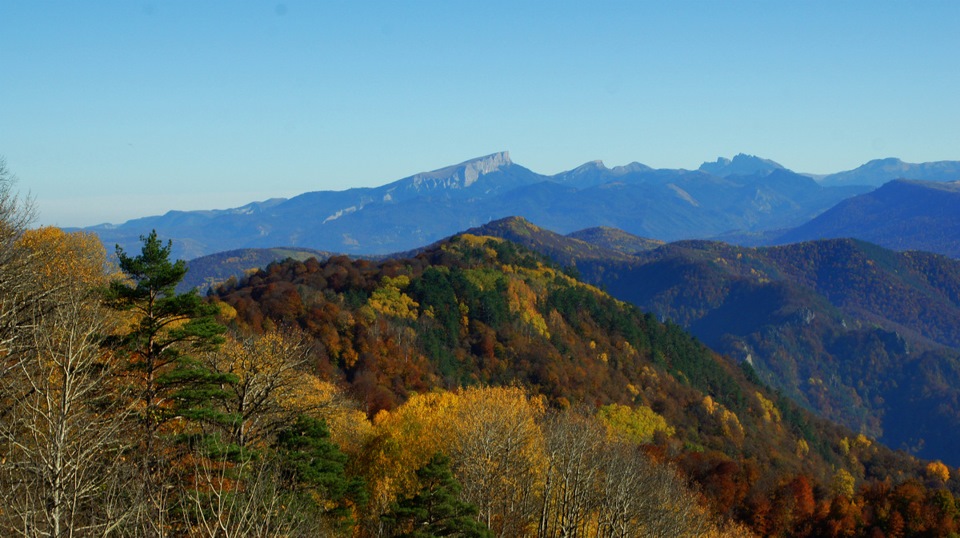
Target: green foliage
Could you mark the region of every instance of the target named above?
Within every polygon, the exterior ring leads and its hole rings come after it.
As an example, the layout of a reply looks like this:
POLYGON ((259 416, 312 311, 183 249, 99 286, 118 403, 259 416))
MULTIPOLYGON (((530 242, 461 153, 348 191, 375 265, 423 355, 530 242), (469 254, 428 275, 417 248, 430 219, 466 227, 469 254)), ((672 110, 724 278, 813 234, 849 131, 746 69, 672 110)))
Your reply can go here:
POLYGON ((236 381, 235 375, 211 372, 191 357, 188 353, 212 350, 224 341, 222 335, 226 329, 214 320, 219 308, 202 300, 195 291, 179 294, 174 291, 187 272, 183 260, 170 261, 171 244, 163 245, 155 231, 141 238, 143 243, 140 255, 130 256, 118 246, 116 253, 120 269, 128 278, 111 282, 107 295, 108 304, 119 310, 132 312, 134 322, 130 330, 114 340, 114 345, 127 354, 130 370, 141 376, 140 397, 144 403, 144 418, 150 431, 175 416, 223 424, 231 422, 234 418, 215 412, 210 405, 213 399, 223 395, 223 386, 236 381), (173 407, 167 405, 166 401, 174 401, 173 407))
POLYGON ((392 536, 407 538, 425 538, 438 536, 469 537, 484 538, 493 536, 492 532, 485 526, 476 520, 478 510, 476 506, 462 501, 458 497, 462 488, 451 472, 449 458, 437 452, 425 466, 417 470, 417 477, 421 487, 420 491, 413 495, 393 504, 389 513, 384 515, 383 519, 393 530, 392 536))
POLYGON ((363 505, 366 501, 366 493, 362 479, 348 477, 345 472, 347 458, 329 438, 329 431, 325 422, 306 416, 300 416, 293 425, 278 434, 275 447, 280 464, 284 490, 295 493, 301 500, 326 516, 339 522, 341 527, 349 527, 353 525, 351 506, 363 505))

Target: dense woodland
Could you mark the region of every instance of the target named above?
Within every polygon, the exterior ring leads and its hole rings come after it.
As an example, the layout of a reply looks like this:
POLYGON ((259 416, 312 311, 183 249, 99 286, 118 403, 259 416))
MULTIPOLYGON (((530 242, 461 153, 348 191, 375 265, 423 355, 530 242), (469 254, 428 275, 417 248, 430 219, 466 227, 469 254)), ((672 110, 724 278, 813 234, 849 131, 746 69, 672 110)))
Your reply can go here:
POLYGON ((736 361, 749 361, 760 379, 815 413, 892 446, 931 459, 941 459, 952 465, 960 464, 960 340, 960 261, 925 252, 897 252, 854 239, 820 240, 777 247, 746 248, 713 241, 683 241, 637 251, 622 251, 623 245, 644 245, 622 239, 623 232, 599 229, 585 235, 592 244, 542 229, 519 217, 496 221, 470 231, 478 235, 490 235, 516 241, 574 270, 579 277, 640 308, 681 325, 710 347, 736 361))
POLYGON ((173 291, 187 270, 157 234, 146 235, 138 252, 119 250, 111 259, 94 236, 51 228, 30 229, 30 207, 0 180, 0 534, 12 536, 743 536, 946 536, 958 530, 957 470, 938 462, 920 461, 821 420, 759 384, 755 373, 724 360, 682 331, 582 283, 539 256, 504 240, 463 234, 411 258, 375 262, 342 258, 277 263, 240 281, 229 282, 207 297, 173 291))

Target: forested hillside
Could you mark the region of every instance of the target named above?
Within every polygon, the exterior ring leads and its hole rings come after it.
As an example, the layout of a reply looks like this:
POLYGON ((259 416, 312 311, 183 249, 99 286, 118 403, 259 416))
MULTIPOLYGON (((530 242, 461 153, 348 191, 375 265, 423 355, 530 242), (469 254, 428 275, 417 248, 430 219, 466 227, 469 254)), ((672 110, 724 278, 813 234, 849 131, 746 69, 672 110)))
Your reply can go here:
POLYGON ((237 279, 266 266, 271 262, 290 258, 294 259, 305 260, 310 258, 325 259, 333 255, 333 253, 308 249, 282 248, 272 248, 254 249, 250 248, 221 252, 192 259, 187 262, 188 271, 184 278, 178 286, 177 290, 181 292, 197 289, 204 294, 209 288, 225 282, 231 278, 237 279))
POLYGON ((869 244, 848 240, 832 240, 761 249, 738 248, 716 243, 680 243, 661 250, 607 280, 610 292, 684 325, 715 349, 737 359, 750 361, 763 379, 823 415, 883 440, 893 447, 910 449, 932 458, 942 458, 956 464, 957 428, 955 387, 960 386, 958 340, 960 264, 941 256, 923 253, 898 254, 869 244))
POLYGON ((920 250, 937 253, 960 259, 960 182, 955 174, 953 182, 901 180, 890 181, 874 191, 844 200, 810 221, 788 231, 770 236, 766 244, 784 244, 818 239, 851 237, 864 240, 895 250, 920 250))
MULTIPOLYGON (((656 461, 672 462, 696 483, 714 513, 736 518, 760 533, 825 533, 828 527, 864 533, 878 523, 863 515, 864 497, 858 497, 859 486, 879 482, 889 484, 869 495, 892 495, 897 483, 926 475, 922 464, 813 416, 756 383, 752 370, 743 371, 708 350, 674 325, 668 325, 575 280, 545 260, 506 241, 463 234, 413 257, 376 263, 335 257, 324 263, 312 261, 275 264, 234 287, 221 288, 215 299, 229 305, 234 325, 244 330, 269 331, 278 326, 298 326, 314 338, 319 369, 342 375, 350 395, 359 400, 368 414, 389 416, 439 387, 478 386, 513 386, 542 401, 548 414, 573 411, 621 423, 656 461), (794 494, 810 495, 809 512, 797 513, 794 494)), ((934 483, 911 482, 922 490, 934 483)))
POLYGON ((893 446, 931 458, 958 463, 955 447, 960 443, 956 386, 960 386, 960 324, 960 263, 941 255, 919 252, 897 253, 865 242, 845 239, 817 241, 767 248, 748 248, 707 241, 678 242, 625 257, 558 235, 521 219, 504 219, 473 231, 512 238, 574 269, 584 280, 600 286, 618 298, 681 325, 713 349, 737 361, 749 361, 761 379, 809 409, 893 446))
POLYGON ((758 383, 754 372, 726 362, 681 330, 580 282, 541 257, 505 240, 463 234, 410 258, 375 262, 342 258, 276 263, 207 297, 174 291, 188 269, 155 232, 144 237, 138 250, 117 249, 114 266, 93 236, 50 228, 28 230, 29 209, 6 189, 0 193, 0 534, 36 536, 559 536, 946 535, 957 530, 956 471, 938 462, 921 462, 814 417, 758 383))

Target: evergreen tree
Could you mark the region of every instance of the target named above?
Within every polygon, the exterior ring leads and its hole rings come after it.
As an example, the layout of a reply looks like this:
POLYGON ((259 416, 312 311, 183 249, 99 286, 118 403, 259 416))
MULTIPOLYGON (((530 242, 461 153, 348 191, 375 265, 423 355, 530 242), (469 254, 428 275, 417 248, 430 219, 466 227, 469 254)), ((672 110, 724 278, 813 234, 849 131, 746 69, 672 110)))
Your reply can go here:
POLYGON ((184 446, 167 441, 202 436, 206 425, 228 426, 234 418, 217 410, 214 404, 216 398, 225 396, 224 386, 237 381, 235 376, 209 370, 190 353, 214 349, 223 341, 224 327, 216 322, 217 307, 204 302, 195 291, 177 294, 175 289, 188 270, 182 260, 170 261, 171 242, 164 246, 154 230, 147 236, 141 236, 143 246, 139 255, 130 256, 118 245, 116 251, 119 267, 127 278, 111 282, 107 295, 108 305, 130 314, 130 330, 110 340, 115 348, 126 360, 127 377, 139 416, 139 429, 132 441, 137 443, 143 492, 141 501, 146 509, 140 511, 143 534, 150 536, 165 535, 169 529, 162 523, 169 508, 165 485, 176 483, 174 460, 184 446))
POLYGON ((484 525, 476 520, 478 510, 476 506, 458 499, 462 488, 451 472, 449 457, 437 452, 426 465, 416 472, 422 488, 418 493, 393 505, 390 513, 384 516, 384 520, 395 528, 395 536, 402 538, 425 538, 439 536, 468 537, 484 538, 493 536, 492 532, 484 525))
POLYGON ((279 457, 284 490, 293 492, 322 513, 323 517, 333 520, 335 525, 345 529, 353 525, 350 504, 357 505, 366 503, 366 493, 362 479, 347 477, 345 473, 347 458, 334 443, 329 440, 329 429, 324 421, 301 415, 291 427, 280 432, 277 437, 276 448, 279 457))
POLYGON ((230 418, 218 413, 209 405, 214 398, 224 394, 220 386, 236 381, 233 375, 214 372, 206 368, 188 353, 212 349, 223 342, 224 327, 216 322, 217 307, 204 302, 195 291, 179 294, 174 291, 188 269, 182 260, 170 261, 171 242, 164 246, 153 230, 148 236, 140 236, 143 243, 141 254, 131 257, 118 245, 116 253, 120 269, 129 279, 112 281, 109 291, 109 302, 116 309, 132 312, 135 320, 130 330, 118 339, 120 349, 126 351, 130 370, 137 373, 140 383, 139 397, 143 405, 143 419, 149 433, 153 434, 161 424, 174 417, 209 422, 225 422, 230 418))

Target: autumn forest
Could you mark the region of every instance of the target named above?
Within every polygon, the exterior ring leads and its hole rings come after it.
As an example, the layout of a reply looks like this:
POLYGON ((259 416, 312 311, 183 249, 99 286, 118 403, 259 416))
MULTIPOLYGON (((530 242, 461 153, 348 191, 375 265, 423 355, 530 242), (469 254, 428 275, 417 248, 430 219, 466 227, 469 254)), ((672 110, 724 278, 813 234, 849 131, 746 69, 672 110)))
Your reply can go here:
POLYGON ((324 261, 290 259, 226 282, 203 295, 175 291, 188 270, 156 232, 142 236, 140 249, 107 251, 94 234, 31 227, 32 205, 0 180, 0 533, 4 536, 332 536, 355 537, 446 536, 628 537, 639 536, 946 536, 960 532, 960 480, 954 467, 891 450, 866 436, 816 416, 764 384, 749 364, 721 357, 682 329, 581 281, 575 272, 506 239, 464 233, 405 257, 375 261, 336 256, 324 261))

